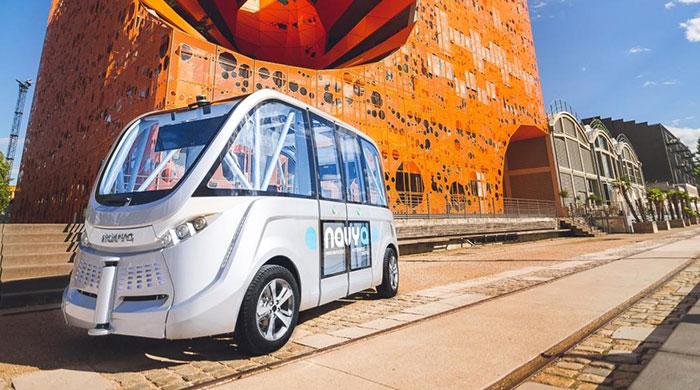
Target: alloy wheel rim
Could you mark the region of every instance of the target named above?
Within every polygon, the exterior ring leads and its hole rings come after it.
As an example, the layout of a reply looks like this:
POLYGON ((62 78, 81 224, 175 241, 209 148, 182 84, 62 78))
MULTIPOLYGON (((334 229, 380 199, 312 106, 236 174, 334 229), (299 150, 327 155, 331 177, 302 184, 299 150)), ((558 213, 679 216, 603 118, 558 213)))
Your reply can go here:
POLYGON ((294 298, 294 293, 289 283, 283 279, 278 278, 270 281, 262 290, 258 298, 256 308, 256 323, 258 331, 263 338, 268 341, 276 341, 281 339, 286 335, 290 328, 294 314, 295 304, 294 298))
POLYGON ((391 286, 393 290, 396 290, 398 286, 399 275, 398 264, 395 256, 392 255, 389 262, 390 280, 391 286))

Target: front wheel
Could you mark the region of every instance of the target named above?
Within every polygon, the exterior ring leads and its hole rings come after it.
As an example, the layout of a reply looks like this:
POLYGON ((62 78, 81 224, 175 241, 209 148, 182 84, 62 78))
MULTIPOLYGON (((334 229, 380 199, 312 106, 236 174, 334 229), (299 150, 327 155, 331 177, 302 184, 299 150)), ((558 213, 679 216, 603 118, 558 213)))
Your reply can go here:
POLYGON ((283 267, 275 265, 264 265, 258 272, 251 283, 244 298, 237 326, 236 339, 243 348, 255 355, 261 355, 275 351, 284 346, 291 336, 298 320, 299 304, 299 289, 296 281, 290 271, 283 267))
POLYGON ((398 258, 395 252, 392 248, 388 248, 385 253, 383 264, 383 273, 382 284, 377 287, 378 294, 383 298, 391 298, 397 295, 399 284, 399 273, 398 258))

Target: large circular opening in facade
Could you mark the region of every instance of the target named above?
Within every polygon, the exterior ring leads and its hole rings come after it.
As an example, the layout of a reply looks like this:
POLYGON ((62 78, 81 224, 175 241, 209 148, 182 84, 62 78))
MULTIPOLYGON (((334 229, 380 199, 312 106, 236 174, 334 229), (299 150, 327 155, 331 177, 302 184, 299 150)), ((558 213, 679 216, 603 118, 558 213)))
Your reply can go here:
POLYGON ((278 0, 228 0, 203 2, 198 0, 172 0, 167 2, 174 11, 211 42, 253 58, 289 65, 318 69, 338 68, 376 62, 384 58, 398 49, 405 43, 414 25, 416 0, 339 0, 327 1, 305 0, 286 1, 278 0))

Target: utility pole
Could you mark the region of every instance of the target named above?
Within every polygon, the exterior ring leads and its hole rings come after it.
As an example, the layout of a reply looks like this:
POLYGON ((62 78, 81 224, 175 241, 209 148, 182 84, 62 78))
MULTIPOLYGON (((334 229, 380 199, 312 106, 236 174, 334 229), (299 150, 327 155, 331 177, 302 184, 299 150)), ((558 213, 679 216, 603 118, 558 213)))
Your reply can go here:
POLYGON ((17 80, 19 87, 19 92, 17 101, 11 130, 9 140, 7 152, 5 157, 7 162, 10 164, 10 176, 12 171, 13 166, 16 155, 16 149, 21 123, 27 93, 32 84, 32 80, 27 80, 23 81, 17 80))

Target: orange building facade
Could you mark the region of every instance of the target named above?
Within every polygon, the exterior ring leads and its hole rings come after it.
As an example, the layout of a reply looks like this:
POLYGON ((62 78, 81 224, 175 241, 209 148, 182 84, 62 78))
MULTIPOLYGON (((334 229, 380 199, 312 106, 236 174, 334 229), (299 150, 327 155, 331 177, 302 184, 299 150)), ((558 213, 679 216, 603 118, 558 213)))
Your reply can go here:
MULTIPOLYGON (((200 94, 216 101, 270 87, 311 104, 366 132, 378 142, 384 161, 385 179, 392 210, 400 214, 502 213, 504 197, 556 200, 556 183, 526 0, 468 0, 368 1, 362 15, 346 16, 299 1, 294 13, 265 8, 290 2, 215 0, 212 4, 224 4, 217 12, 187 8, 198 1, 103 0, 86 3, 77 0, 54 0, 49 20, 12 218, 17 222, 79 222, 100 163, 123 127, 134 117, 147 111, 188 105, 200 94), (258 16, 240 15, 222 23, 226 3, 258 16), (287 65, 250 57, 284 61, 287 65), (265 51, 250 44, 257 40, 265 51)), ((353 1, 343 0, 336 4, 352 11, 353 1)))

